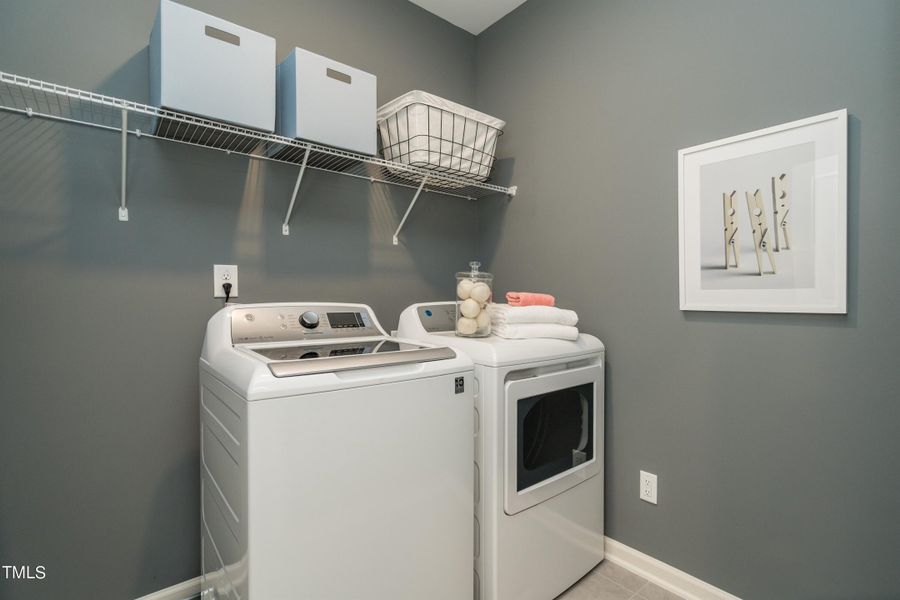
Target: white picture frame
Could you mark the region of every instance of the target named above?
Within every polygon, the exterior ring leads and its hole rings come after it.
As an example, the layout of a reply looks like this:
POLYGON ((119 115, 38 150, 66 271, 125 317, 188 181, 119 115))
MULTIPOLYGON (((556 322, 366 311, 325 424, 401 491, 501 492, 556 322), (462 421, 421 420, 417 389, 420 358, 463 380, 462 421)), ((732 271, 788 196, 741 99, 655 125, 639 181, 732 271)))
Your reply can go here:
POLYGON ((684 311, 711 311, 845 314, 847 310, 847 109, 828 113, 687 148, 678 151, 678 194, 680 309, 684 311))

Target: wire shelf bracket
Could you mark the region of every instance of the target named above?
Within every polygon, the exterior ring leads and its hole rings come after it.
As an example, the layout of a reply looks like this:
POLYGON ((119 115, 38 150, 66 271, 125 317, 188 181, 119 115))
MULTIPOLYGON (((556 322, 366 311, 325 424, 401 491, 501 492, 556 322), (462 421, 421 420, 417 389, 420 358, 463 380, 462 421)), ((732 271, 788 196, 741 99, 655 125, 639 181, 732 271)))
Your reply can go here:
POLYGON ((394 234, 392 241, 395 246, 399 244, 399 239, 398 237, 409 215, 423 190, 428 180, 427 176, 423 178, 421 183, 417 189, 394 234))
POLYGON ((121 129, 121 191, 120 206, 118 210, 118 217, 119 221, 127 222, 129 219, 127 204, 127 146, 128 124, 128 111, 122 108, 121 115, 122 124, 121 129))
POLYGON ((289 222, 293 211, 303 177, 307 166, 310 150, 308 147, 305 152, 301 166, 293 191, 292 195, 282 227, 282 234, 286 236, 290 234, 289 222))
POLYGON ((259 131, 174 111, 0 71, 0 111, 16 113, 29 118, 37 117, 65 123, 83 125, 118 133, 120 137, 120 174, 121 180, 118 219, 124 222, 129 220, 127 177, 128 171, 129 135, 139 138, 151 138, 242 155, 250 158, 294 165, 300 168, 282 227, 282 235, 290 235, 290 223, 304 176, 309 169, 337 174, 414 190, 415 194, 400 222, 392 240, 395 245, 410 213, 423 192, 472 200, 503 193, 510 198, 516 196, 517 188, 496 185, 478 178, 386 160, 380 157, 361 154, 259 131))

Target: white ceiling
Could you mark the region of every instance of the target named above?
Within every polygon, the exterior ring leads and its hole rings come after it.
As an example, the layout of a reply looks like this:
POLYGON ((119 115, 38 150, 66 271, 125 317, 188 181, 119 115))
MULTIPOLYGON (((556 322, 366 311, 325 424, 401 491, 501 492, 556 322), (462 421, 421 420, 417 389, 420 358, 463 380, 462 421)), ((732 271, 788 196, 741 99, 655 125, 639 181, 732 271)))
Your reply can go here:
POLYGON ((526 0, 409 0, 415 4, 461 28, 475 35, 480 33, 522 4, 526 0))

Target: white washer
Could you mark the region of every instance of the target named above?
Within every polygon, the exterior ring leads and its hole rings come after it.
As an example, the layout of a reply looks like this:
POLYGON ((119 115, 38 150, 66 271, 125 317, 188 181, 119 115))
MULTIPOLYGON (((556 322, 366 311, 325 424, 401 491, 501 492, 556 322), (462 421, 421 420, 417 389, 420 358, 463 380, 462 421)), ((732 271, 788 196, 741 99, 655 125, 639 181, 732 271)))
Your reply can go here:
POLYGON ((479 543, 476 548, 476 598, 483 600, 553 600, 604 558, 603 517, 604 346, 597 338, 582 333, 576 341, 549 339, 509 340, 493 336, 485 338, 465 338, 454 335, 455 302, 415 304, 402 311, 398 336, 458 348, 475 361, 476 397, 476 485, 475 508, 479 543))
POLYGON ((356 304, 291 304, 229 305, 209 320, 200 363, 202 460, 202 562, 204 598, 239 600, 415 600, 428 599, 455 600, 472 596, 472 438, 473 374, 471 360, 451 349, 388 338, 369 307, 356 304))

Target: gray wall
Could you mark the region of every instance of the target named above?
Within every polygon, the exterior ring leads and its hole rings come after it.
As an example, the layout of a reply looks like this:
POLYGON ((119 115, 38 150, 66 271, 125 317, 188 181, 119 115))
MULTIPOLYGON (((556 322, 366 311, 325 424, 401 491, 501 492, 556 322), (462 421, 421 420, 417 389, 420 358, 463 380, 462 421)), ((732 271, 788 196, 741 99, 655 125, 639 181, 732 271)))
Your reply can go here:
POLYGON ((900 170, 896 167, 900 149, 900 3, 895 1, 575 0, 531 0, 478 38, 478 108, 508 120, 500 154, 516 159, 512 176, 521 191, 514 201, 482 201, 483 242, 491 249, 490 270, 496 273, 498 289, 548 289, 581 314, 583 328, 600 336, 608 344, 607 521, 610 536, 747 599, 883 599, 900 597, 900 468, 900 370, 898 366, 900 271, 900 170), (678 311, 676 151, 680 148, 845 107, 849 110, 849 315, 840 316, 686 313, 678 311), (638 469, 659 475, 659 505, 638 501, 638 469))
MULTIPOLYGON (((197 363, 205 322, 222 304, 211 297, 212 263, 239 264, 241 301, 304 300, 362 301, 371 303, 386 327, 394 327, 400 311, 409 302, 450 295, 454 272, 465 267, 477 251, 476 207, 468 201, 425 195, 410 218, 397 248, 390 239, 412 193, 332 176, 308 176, 294 215, 290 238, 279 231, 298 169, 145 139, 131 142, 129 181, 130 223, 117 222, 119 150, 116 134, 0 113, 0 328, 4 338, 0 367, 3 412, 0 432, 0 564, 46 564, 47 580, 18 584, 0 580, 2 599, 129 599, 199 575, 197 363)), ((471 104, 474 97, 474 38, 405 1, 195 0, 186 3, 277 37, 279 59, 296 44, 377 74, 380 102, 419 87, 471 104)), ((156 7, 153 1, 34 2, 30 0, 0 0, 0 70, 147 101, 147 42, 156 7)))
MULTIPOLYGON (((47 564, 47 581, 0 587, 0 598, 132 598, 198 574, 196 360, 206 318, 221 304, 208 296, 213 262, 240 264, 242 301, 308 298, 370 302, 390 327, 407 301, 448 296, 448 277, 483 248, 499 289, 549 289, 582 314, 582 325, 608 343, 607 514, 609 535, 745 598, 896 598, 900 585, 895 558, 900 552, 898 442, 900 372, 894 352, 900 337, 900 242, 898 236, 900 49, 900 4, 892 1, 530 1, 476 39, 401 0, 220 2, 195 0, 189 4, 276 36, 279 58, 297 44, 378 74, 380 102, 413 88, 428 89, 508 119, 498 180, 510 177, 522 190, 515 200, 468 202, 431 196, 417 207, 397 249, 389 240, 411 194, 327 176, 309 176, 288 238, 279 229, 297 169, 145 140, 132 144, 129 181, 132 222, 116 222, 118 146, 113 134, 0 114, 0 302, 5 343, 0 362, 4 414, 0 426, 0 563, 47 564), (846 317, 681 313, 677 308, 675 152, 678 148, 843 107, 850 110, 850 313, 846 317), (637 500, 637 470, 659 474, 659 506, 637 500)), ((155 2, 0 0, 0 69, 146 101, 147 43, 155 2)))

